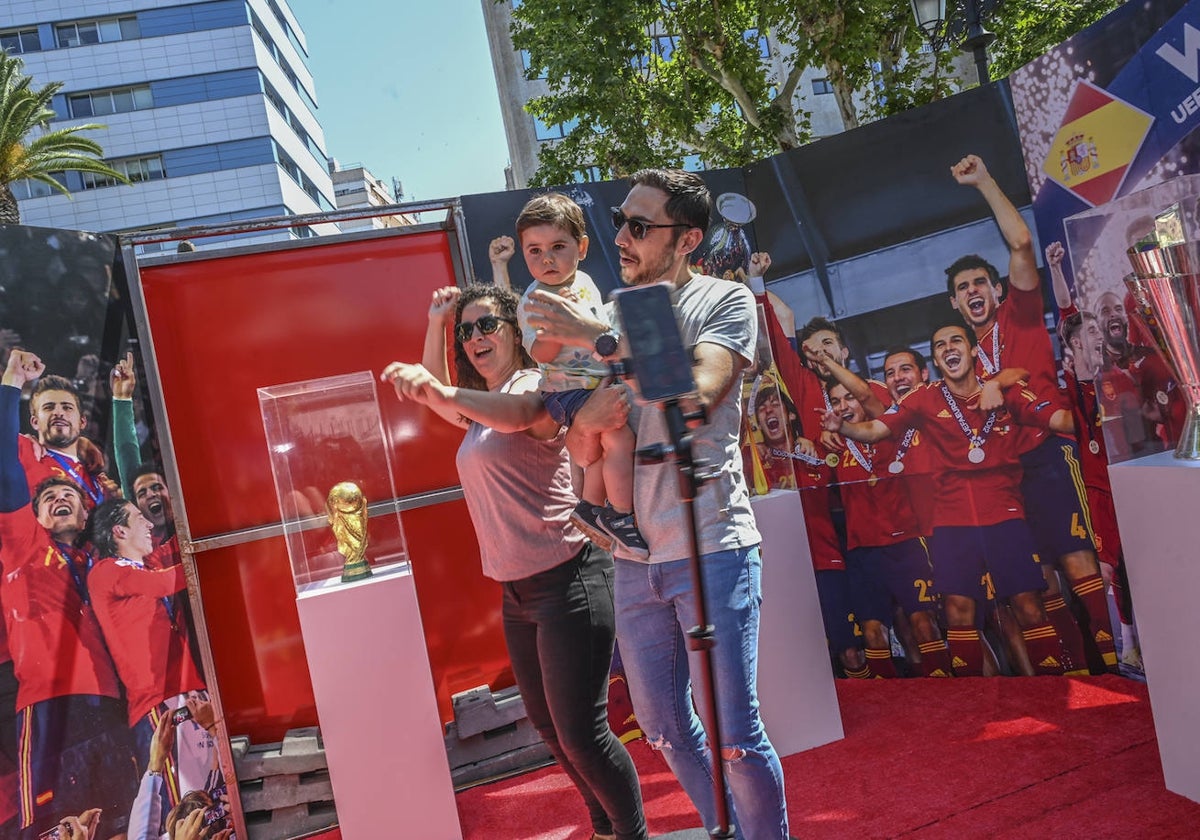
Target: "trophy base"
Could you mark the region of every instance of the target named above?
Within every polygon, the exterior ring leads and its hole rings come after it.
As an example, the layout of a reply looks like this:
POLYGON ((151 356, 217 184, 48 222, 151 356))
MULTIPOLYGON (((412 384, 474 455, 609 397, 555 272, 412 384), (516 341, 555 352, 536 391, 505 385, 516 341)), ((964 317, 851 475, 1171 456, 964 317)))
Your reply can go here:
POLYGON ((1174 453, 1174 458, 1186 460, 1200 460, 1200 405, 1194 405, 1190 407, 1174 453))
POLYGON ((346 563, 343 567, 343 571, 341 577, 343 583, 360 580, 371 576, 372 572, 370 566, 364 559, 353 563, 346 563))

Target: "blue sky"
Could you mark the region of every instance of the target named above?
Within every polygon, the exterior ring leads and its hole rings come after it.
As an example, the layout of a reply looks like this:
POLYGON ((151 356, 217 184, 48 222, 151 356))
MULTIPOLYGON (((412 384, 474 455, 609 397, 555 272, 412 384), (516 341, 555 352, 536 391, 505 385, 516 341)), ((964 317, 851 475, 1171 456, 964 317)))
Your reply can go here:
POLYGON ((483 20, 481 0, 287 0, 305 32, 328 153, 344 164, 362 163, 388 185, 395 176, 404 184, 405 200, 424 200, 504 190, 504 169, 508 156, 483 20))

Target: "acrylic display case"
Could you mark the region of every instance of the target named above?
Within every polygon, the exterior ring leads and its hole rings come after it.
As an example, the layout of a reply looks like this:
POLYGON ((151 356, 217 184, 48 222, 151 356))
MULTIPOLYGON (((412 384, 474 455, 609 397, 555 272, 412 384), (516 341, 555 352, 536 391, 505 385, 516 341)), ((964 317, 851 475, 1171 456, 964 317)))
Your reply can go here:
POLYGON ((345 561, 332 528, 327 503, 331 489, 347 481, 357 485, 366 501, 366 561, 373 574, 385 574, 407 569, 408 553, 392 480, 390 451, 379 412, 375 377, 368 371, 257 389, 294 581, 298 595, 341 584, 345 561))
POLYGON ((374 375, 364 372, 259 389, 259 398, 296 590, 298 617, 321 726, 342 837, 368 837, 403 813, 408 836, 458 840, 462 837, 413 576, 393 489, 390 453, 379 412, 374 375), (338 548, 356 545, 363 528, 358 520, 334 533, 325 509, 331 487, 352 481, 368 502, 366 556, 371 575, 343 581, 344 554, 338 548), (384 718, 389 741, 403 748, 379 749, 384 718), (388 713, 380 718, 381 701, 388 713))

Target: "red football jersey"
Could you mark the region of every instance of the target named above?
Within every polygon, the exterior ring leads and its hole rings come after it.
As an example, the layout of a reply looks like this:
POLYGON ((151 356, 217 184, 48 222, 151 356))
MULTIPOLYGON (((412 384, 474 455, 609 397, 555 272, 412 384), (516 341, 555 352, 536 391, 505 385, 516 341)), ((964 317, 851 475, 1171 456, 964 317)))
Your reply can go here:
POLYGON ((1111 493, 1111 486, 1108 474, 1108 448, 1103 428, 1103 419, 1100 405, 1097 400, 1095 382, 1091 380, 1078 381, 1072 372, 1066 371, 1067 391, 1072 396, 1071 409, 1075 424, 1080 457, 1080 465, 1085 485, 1111 493))
MULTIPOLYGON (((1048 406, 1038 410, 1038 397, 1028 390, 1010 388, 1005 395, 1005 407, 995 412, 981 450, 984 454, 983 460, 973 460, 969 453, 974 448, 939 383, 909 392, 893 411, 878 418, 890 429, 892 437, 902 437, 908 428, 915 428, 922 434, 936 480, 936 503, 932 526, 970 526, 989 525, 1025 516, 1020 484, 1022 473, 1018 457, 1022 450, 1018 424, 1045 429, 1053 412, 1048 406)), ((952 397, 971 436, 982 436, 990 415, 978 408, 980 396, 978 392, 969 398, 952 397)))
POLYGON ((185 587, 184 567, 179 564, 163 569, 152 569, 140 562, 109 557, 97 562, 89 575, 88 586, 98 619, 117 667, 118 674, 126 689, 129 720, 131 727, 158 703, 187 691, 206 687, 189 651, 186 627, 170 600, 185 587))
POLYGON ((976 373, 985 380, 1003 368, 1022 368, 1029 371, 1028 388, 1041 400, 1049 400, 1055 409, 1068 407, 1065 395, 1059 386, 1058 367, 1044 319, 1043 303, 1040 289, 1027 291, 1010 286, 1007 297, 999 305, 994 326, 977 334, 978 344, 976 373))
POLYGON ((22 467, 25 472, 31 495, 42 480, 52 476, 72 480, 82 489, 85 503, 89 510, 105 498, 105 493, 96 475, 88 471, 83 464, 68 456, 48 451, 44 451, 39 459, 34 441, 26 435, 18 435, 18 456, 22 467))
POLYGON ((846 516, 847 548, 853 548, 891 545, 921 535, 919 522, 910 502, 908 480, 903 474, 893 474, 888 470, 900 441, 890 438, 873 445, 848 442, 846 450, 840 453, 840 460, 836 472, 846 516))
POLYGON ((44 700, 71 695, 96 695, 120 698, 120 687, 93 608, 85 599, 88 557, 85 552, 57 545, 33 516, 31 504, 0 516, 0 554, 5 572, 0 586, 9 646, 18 683, 17 710, 44 700))
MULTIPOLYGON (((840 570, 845 568, 839 540, 830 515, 830 492, 827 486, 833 474, 827 465, 811 466, 796 460, 793 467, 799 485, 814 568, 818 570, 840 570)), ((799 420, 806 437, 814 441, 820 434, 819 416, 812 409, 818 405, 824 412, 825 403, 822 394, 820 381, 803 363, 789 342, 765 294, 755 296, 756 301, 763 306, 772 353, 778 369, 800 415, 799 420)))

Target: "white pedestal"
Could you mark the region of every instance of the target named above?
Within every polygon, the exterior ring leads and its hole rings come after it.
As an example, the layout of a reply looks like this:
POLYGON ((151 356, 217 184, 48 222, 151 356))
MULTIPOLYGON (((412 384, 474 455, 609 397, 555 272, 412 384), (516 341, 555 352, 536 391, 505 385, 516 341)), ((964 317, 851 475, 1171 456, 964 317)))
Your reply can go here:
POLYGON ((1200 463, 1177 460, 1167 451, 1109 467, 1137 626, 1166 787, 1176 793, 1200 802, 1200 728, 1196 724, 1196 708, 1200 693, 1200 657, 1196 651, 1192 627, 1197 594, 1200 590, 1200 528, 1200 463))
POLYGON ((376 837, 382 829, 388 836, 420 837, 432 840, 462 840, 461 831, 412 575, 406 566, 399 566, 362 581, 301 593, 296 601, 343 838, 376 837))
POLYGON ((753 509, 763 541, 763 600, 760 629, 758 687, 762 715, 773 744, 781 757, 842 739, 844 735, 822 619, 802 508, 798 492, 776 491, 766 496, 753 499, 753 509))

